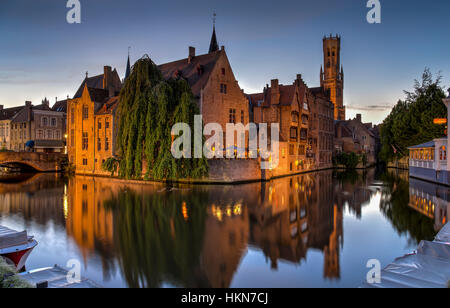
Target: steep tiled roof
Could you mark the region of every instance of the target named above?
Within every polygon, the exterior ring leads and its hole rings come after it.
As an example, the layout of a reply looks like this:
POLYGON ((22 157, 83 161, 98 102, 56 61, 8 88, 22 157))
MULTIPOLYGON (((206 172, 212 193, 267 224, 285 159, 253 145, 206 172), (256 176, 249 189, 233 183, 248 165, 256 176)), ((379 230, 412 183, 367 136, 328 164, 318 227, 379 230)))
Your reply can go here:
POLYGON ((45 104, 40 104, 42 105, 32 106, 25 106, 20 108, 22 108, 12 119, 12 123, 19 123, 28 122, 33 120, 33 112, 29 112, 31 108, 31 111, 36 110, 51 111, 51 109, 45 104))
POLYGON ((51 109, 52 109, 52 111, 62 112, 66 113, 67 111, 67 100, 63 100, 61 101, 57 101, 53 106, 51 109))
POLYGON ((86 83, 88 87, 93 88, 99 89, 103 89, 103 74, 95 76, 92 77, 86 78, 84 80, 78 89, 76 93, 73 98, 78 98, 82 96, 83 90, 86 83))
POLYGON ((109 96, 109 91, 103 89, 91 88, 89 87, 87 88, 92 101, 94 102, 103 103, 109 96))
POLYGON ((200 97, 200 93, 208 81, 212 71, 214 68, 218 59, 223 51, 221 50, 212 53, 196 56, 189 60, 189 58, 184 59, 160 65, 158 65, 165 79, 176 78, 182 78, 186 79, 190 86, 195 97, 200 97))
POLYGON ((97 115, 114 114, 119 104, 119 96, 114 97, 110 98, 103 104, 103 106, 96 112, 96 116, 97 115))
POLYGON ((24 108, 26 106, 22 106, 18 107, 8 108, 0 110, 0 120, 7 120, 12 118, 24 108))

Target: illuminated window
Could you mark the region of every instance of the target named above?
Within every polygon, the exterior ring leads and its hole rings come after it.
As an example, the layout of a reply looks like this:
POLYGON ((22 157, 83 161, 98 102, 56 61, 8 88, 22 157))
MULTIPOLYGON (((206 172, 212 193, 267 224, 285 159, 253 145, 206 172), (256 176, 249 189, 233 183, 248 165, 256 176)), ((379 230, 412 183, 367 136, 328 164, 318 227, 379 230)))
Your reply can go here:
MULTIPOLYGON (((291 127, 290 132, 290 138, 293 140, 297 141, 298 135, 297 136, 298 132, 298 131, 296 127, 291 127)), ((292 153, 291 155, 293 155, 292 153)))
POLYGON ((82 113, 83 117, 83 121, 84 120, 89 118, 89 110, 87 106, 83 106, 83 115, 82 113))
POLYGON ((87 132, 83 132, 82 135, 82 150, 88 150, 88 134, 87 132))

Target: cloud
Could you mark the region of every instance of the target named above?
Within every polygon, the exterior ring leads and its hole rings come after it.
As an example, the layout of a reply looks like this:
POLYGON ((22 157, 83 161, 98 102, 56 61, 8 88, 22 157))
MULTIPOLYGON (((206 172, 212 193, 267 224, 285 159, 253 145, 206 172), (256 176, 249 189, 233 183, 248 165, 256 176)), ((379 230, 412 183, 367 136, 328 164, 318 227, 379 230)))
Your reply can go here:
POLYGON ((387 111, 392 109, 394 107, 391 105, 387 105, 389 104, 383 105, 379 104, 381 105, 370 105, 366 106, 364 105, 358 106, 348 105, 345 107, 349 110, 370 111, 387 111))

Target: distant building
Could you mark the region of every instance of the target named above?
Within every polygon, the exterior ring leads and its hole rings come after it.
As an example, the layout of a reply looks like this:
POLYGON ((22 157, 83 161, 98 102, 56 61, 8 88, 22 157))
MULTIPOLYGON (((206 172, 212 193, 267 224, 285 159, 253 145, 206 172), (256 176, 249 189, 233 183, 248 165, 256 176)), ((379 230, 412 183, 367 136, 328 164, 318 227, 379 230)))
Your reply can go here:
POLYGON ((18 107, 8 108, 5 109, 3 105, 0 105, 0 150, 12 150, 10 142, 11 138, 11 123, 12 119, 16 114, 22 110, 23 106, 18 107))
POLYGON ((54 111, 50 109, 48 100, 44 99, 41 105, 34 106, 28 100, 18 113, 15 114, 10 123, 10 150, 17 151, 53 152, 60 153, 64 151, 64 135, 65 131, 64 116, 63 112, 54 111))
POLYGON ((379 148, 378 144, 379 140, 378 129, 373 127, 372 123, 363 123, 361 114, 357 114, 355 118, 351 120, 341 121, 335 121, 335 139, 334 143, 335 147, 335 154, 343 153, 350 153, 365 154, 367 159, 367 166, 374 165, 377 161, 377 149, 379 148))

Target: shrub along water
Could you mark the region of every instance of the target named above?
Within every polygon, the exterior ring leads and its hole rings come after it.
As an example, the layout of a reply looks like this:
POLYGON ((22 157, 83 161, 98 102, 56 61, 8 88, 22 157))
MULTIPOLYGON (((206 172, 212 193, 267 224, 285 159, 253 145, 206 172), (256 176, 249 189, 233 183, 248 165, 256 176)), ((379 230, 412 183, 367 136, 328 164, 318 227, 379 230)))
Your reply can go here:
POLYGON ((194 115, 199 114, 199 110, 187 81, 182 78, 164 80, 159 69, 148 56, 144 56, 134 64, 131 74, 125 83, 120 95, 120 102, 117 113, 119 120, 117 135, 118 153, 119 157, 105 161, 102 168, 113 174, 118 169, 119 177, 130 179, 140 179, 142 175, 143 160, 147 160, 148 166, 145 179, 170 180, 182 178, 200 178, 208 174, 208 165, 206 159, 175 159, 171 153, 172 137, 177 138, 179 136, 171 136, 171 129, 174 124, 180 122, 186 123, 193 127, 194 115))
POLYGON ((0 257, 0 289, 3 288, 31 288, 32 286, 27 282, 19 278, 12 267, 6 264, 6 263, 2 257, 0 257))

